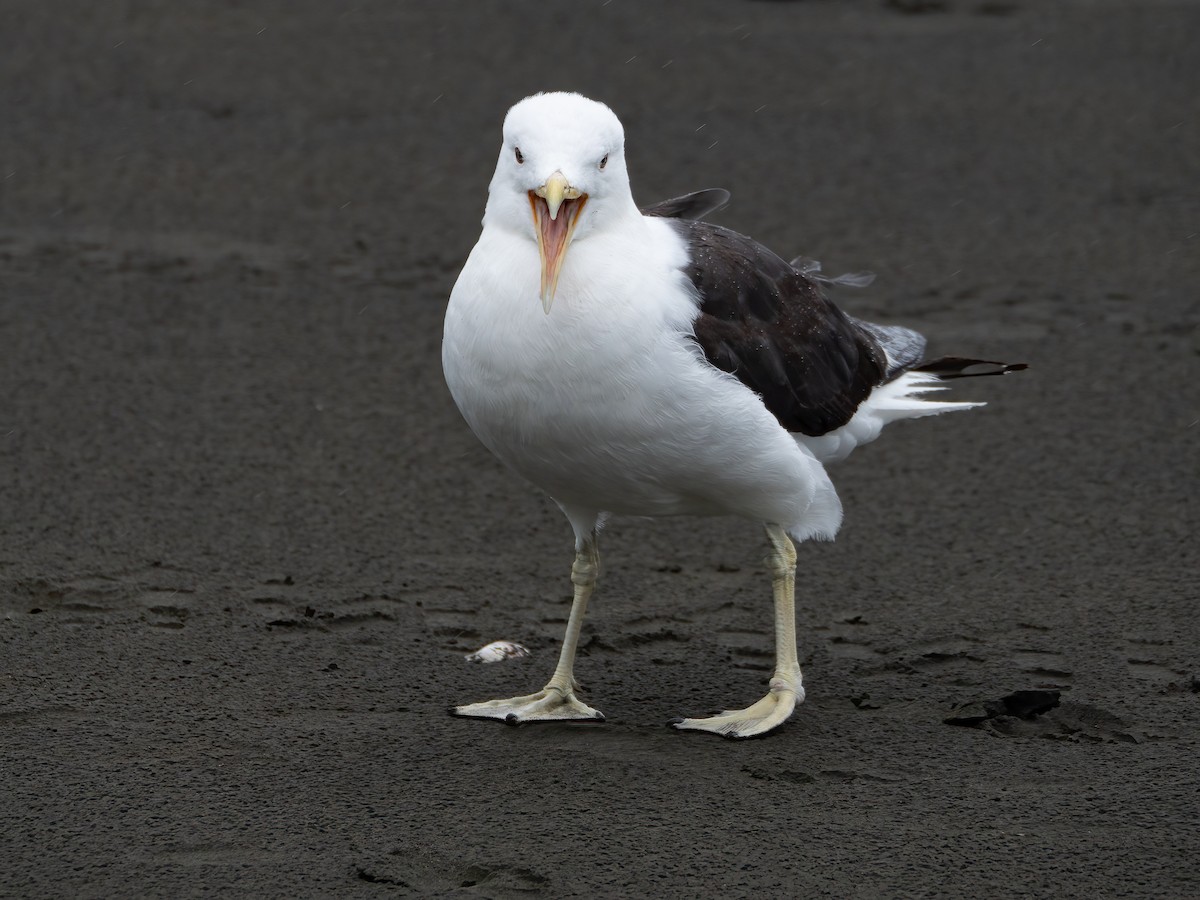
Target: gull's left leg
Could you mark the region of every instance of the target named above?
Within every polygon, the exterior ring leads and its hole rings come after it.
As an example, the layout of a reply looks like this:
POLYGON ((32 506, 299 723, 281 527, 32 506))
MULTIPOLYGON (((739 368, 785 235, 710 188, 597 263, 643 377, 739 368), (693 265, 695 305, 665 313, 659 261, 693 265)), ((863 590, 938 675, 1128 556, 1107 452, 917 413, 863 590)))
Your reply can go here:
POLYGON ((750 737, 767 733, 789 719, 797 704, 803 702, 805 695, 797 652, 794 596, 796 555, 795 546, 781 526, 767 524, 766 531, 771 547, 769 562, 772 574, 774 599, 776 646, 776 666, 767 696, 745 709, 726 711, 713 717, 681 719, 673 724, 678 729, 708 731, 735 738, 750 737))
POLYGON ((603 714, 581 702, 575 695, 576 683, 573 676, 574 659, 586 609, 598 575, 599 563, 596 535, 593 531, 580 540, 572 570, 574 589, 573 603, 557 667, 549 682, 537 693, 509 699, 479 702, 456 707, 452 710, 456 715, 501 719, 513 724, 529 721, 582 720, 603 721, 603 714))

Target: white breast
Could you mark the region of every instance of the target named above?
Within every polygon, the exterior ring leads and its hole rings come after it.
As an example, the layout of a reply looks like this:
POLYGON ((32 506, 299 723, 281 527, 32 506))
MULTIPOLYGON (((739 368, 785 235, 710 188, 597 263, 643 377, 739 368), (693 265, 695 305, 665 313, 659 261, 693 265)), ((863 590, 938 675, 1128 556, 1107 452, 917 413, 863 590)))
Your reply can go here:
POLYGON ((561 503, 592 510, 640 515, 735 514, 797 527, 796 536, 831 537, 840 521, 840 506, 821 464, 800 448, 743 384, 705 362, 689 336, 698 307, 682 268, 687 260, 684 242, 661 219, 639 218, 571 244, 550 315, 544 313, 538 297, 539 262, 536 247, 528 238, 486 227, 452 292, 445 323, 443 363, 450 391, 472 430, 491 451, 561 503))

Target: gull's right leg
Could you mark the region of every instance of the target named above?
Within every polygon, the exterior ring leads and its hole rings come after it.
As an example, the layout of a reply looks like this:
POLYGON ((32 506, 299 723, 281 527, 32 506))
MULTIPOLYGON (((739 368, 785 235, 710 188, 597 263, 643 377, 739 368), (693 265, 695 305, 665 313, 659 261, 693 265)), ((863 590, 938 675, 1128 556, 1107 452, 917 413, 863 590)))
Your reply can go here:
POLYGON ((599 560, 595 530, 580 540, 572 570, 574 596, 566 632, 557 666, 549 682, 538 693, 514 698, 473 703, 453 708, 452 713, 461 716, 501 719, 512 724, 536 721, 582 720, 604 721, 603 714, 580 701, 575 695, 576 683, 573 676, 574 659, 586 608, 598 576, 599 560))

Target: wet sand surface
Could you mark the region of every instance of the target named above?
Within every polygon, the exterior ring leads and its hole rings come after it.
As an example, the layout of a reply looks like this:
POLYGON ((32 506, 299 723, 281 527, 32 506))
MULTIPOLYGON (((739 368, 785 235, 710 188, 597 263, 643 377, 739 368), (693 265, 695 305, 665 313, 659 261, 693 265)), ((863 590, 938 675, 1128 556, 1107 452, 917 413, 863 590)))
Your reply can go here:
POLYGON ((1178 2, 618 2, 582 4, 176 3, 10 3, 0 21, 0 721, 0 894, 13 897, 216 896, 1199 896, 1197 522, 1200 71, 1200 8, 1178 2), (873 269, 876 285, 838 297, 857 316, 921 329, 933 351, 1031 363, 1026 374, 964 382, 955 395, 989 401, 987 410, 898 425, 833 472, 847 511, 838 542, 800 548, 798 619, 809 699, 776 735, 742 744, 667 729, 670 717, 747 704, 762 693, 771 664, 770 590, 759 529, 739 520, 614 521, 603 536, 604 568, 575 671, 607 723, 513 728, 445 715, 448 704, 535 690, 550 674, 569 605, 570 529, 553 504, 495 463, 462 423, 442 382, 438 349, 445 299, 476 236, 506 107, 537 89, 576 89, 610 103, 624 121, 635 195, 644 203, 707 186, 729 187, 735 199, 715 220, 836 271, 873 269), (486 667, 462 655, 495 638, 523 642, 532 656, 486 667), (1024 719, 998 702, 1017 690, 1060 705, 1024 719))

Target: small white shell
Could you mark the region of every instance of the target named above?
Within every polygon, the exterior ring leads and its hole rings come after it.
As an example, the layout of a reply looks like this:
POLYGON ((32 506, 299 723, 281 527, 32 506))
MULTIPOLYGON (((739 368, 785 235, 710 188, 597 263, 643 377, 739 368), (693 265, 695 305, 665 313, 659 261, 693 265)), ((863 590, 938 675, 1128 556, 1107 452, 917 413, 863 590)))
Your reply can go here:
POLYGON ((508 641, 495 641, 464 657, 467 662, 475 662, 492 663, 507 659, 523 657, 530 655, 528 650, 523 645, 508 641))

